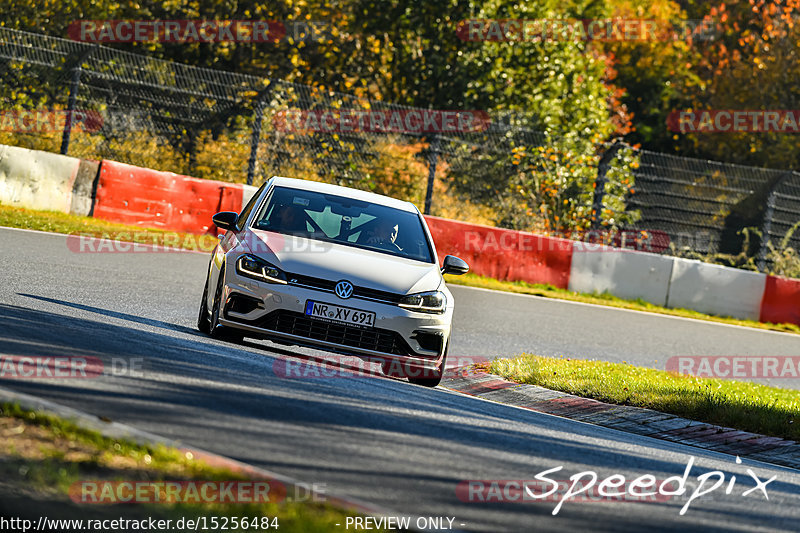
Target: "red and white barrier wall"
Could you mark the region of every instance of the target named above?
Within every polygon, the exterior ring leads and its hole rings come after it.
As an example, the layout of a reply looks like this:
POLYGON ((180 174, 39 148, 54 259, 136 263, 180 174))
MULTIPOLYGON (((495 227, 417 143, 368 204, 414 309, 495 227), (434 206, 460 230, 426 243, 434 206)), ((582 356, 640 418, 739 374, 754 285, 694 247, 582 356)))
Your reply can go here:
POLYGON ((425 217, 437 248, 440 261, 448 254, 459 256, 469 264, 472 272, 485 276, 503 280, 548 284, 561 288, 568 288, 573 248, 573 241, 522 232, 472 224, 429 216, 425 217))
POLYGON ((759 320, 761 303, 767 276, 764 274, 705 263, 699 261, 674 258, 667 307, 691 309, 710 314, 753 320, 759 320))
POLYGON ((167 172, 141 168, 104 159, 100 166, 93 215, 98 218, 127 224, 167 229, 183 232, 204 233, 215 230, 210 218, 216 213, 222 211, 241 211, 244 185, 198 179, 167 172))
POLYGON ((800 280, 769 275, 766 279, 764 293, 761 302, 759 320, 763 322, 780 323, 791 323, 800 325, 800 280))
POLYGON ((571 291, 585 293, 602 293, 607 292, 621 298, 632 300, 640 299, 664 307, 667 303, 673 264, 672 258, 660 255, 602 246, 581 242, 574 242, 574 247, 568 287, 571 291))
POLYGON ((41 151, 30 150, 22 148, 0 145, 0 202, 12 206, 43 210, 54 210, 69 213, 72 203, 73 186, 80 166, 79 159, 41 151))
MULTIPOLYGON (((641 299, 661 306, 692 309, 711 314, 778 323, 800 324, 800 281, 651 253, 602 246, 427 216, 427 221, 441 260, 447 254, 457 255, 467 261, 474 273, 503 280, 545 284, 585 293, 608 293, 626 299, 641 299)), ((0 145, 0 203, 24 207, 92 215, 109 221, 193 233, 216 232, 210 219, 218 211, 239 211, 255 192, 255 187, 199 179, 104 160, 100 163, 0 145)))

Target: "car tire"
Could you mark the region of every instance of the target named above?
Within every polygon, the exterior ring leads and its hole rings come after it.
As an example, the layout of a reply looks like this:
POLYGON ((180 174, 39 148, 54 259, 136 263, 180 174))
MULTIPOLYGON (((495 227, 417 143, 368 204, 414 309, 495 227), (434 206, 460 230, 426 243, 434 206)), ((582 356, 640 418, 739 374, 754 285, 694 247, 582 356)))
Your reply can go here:
POLYGON ((432 388, 438 386, 442 380, 445 370, 447 357, 449 350, 449 340, 448 340, 442 360, 440 369, 438 373, 432 377, 420 378, 408 377, 408 381, 413 384, 432 388))
POLYGON ((238 331, 224 326, 219 323, 219 318, 221 311, 221 303, 222 291, 224 283, 224 265, 220 270, 213 301, 210 320, 209 332, 210 336, 216 339, 234 342, 242 342, 244 335, 238 331))
POLYGON ((197 329, 204 334, 209 334, 211 331, 211 325, 207 303, 208 289, 209 277, 207 274, 202 299, 200 305, 197 322, 197 329))

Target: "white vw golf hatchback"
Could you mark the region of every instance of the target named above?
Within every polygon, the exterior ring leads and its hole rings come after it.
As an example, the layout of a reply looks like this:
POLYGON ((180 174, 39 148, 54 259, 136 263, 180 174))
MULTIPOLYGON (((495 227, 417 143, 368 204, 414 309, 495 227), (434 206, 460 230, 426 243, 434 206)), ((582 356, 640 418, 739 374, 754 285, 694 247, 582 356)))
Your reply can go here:
POLYGON ((213 336, 237 341, 246 336, 268 339, 279 343, 312 347, 381 362, 386 374, 407 378, 414 383, 433 387, 441 381, 449 344, 454 301, 444 282, 443 273, 463 274, 468 271, 467 263, 453 256, 446 256, 441 267, 425 220, 414 204, 375 194, 339 186, 274 176, 260 188, 240 213, 222 212, 212 218, 217 227, 227 231, 213 251, 198 318, 198 329, 213 336))

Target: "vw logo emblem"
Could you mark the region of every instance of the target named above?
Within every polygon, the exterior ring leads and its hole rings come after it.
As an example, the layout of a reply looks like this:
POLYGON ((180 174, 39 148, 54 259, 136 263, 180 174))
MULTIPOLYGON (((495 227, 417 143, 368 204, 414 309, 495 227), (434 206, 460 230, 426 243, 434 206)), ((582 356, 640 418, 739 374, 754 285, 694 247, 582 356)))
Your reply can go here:
POLYGON ((351 297, 353 293, 353 285, 349 282, 344 280, 339 282, 335 285, 335 292, 337 296, 343 299, 346 299, 351 297))

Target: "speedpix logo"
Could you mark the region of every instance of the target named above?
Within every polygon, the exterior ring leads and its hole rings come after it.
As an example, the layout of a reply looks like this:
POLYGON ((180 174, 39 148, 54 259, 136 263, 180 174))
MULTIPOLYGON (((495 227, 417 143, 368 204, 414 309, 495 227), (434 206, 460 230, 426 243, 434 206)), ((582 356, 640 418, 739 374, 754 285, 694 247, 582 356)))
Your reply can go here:
MULTIPOLYGON (((718 470, 696 475, 696 480, 689 481, 696 458, 690 456, 682 476, 677 475, 660 480, 651 474, 645 474, 629 480, 624 474, 614 474, 601 478, 597 472, 591 470, 577 473, 562 481, 548 476, 564 470, 562 465, 537 473, 532 480, 466 480, 457 484, 456 495, 462 501, 472 503, 518 503, 557 502, 551 514, 556 516, 566 502, 600 502, 629 501, 654 502, 665 501, 678 496, 689 495, 678 515, 685 515, 694 501, 722 489, 726 495, 731 495, 736 488, 740 497, 746 497, 754 493, 768 500, 767 485, 775 480, 777 475, 765 480, 751 469, 746 469, 746 473, 754 484, 738 481, 737 477, 718 470), (743 483, 746 488, 742 490, 743 483)), ((743 463, 740 458, 736 456, 736 465, 743 463)))

